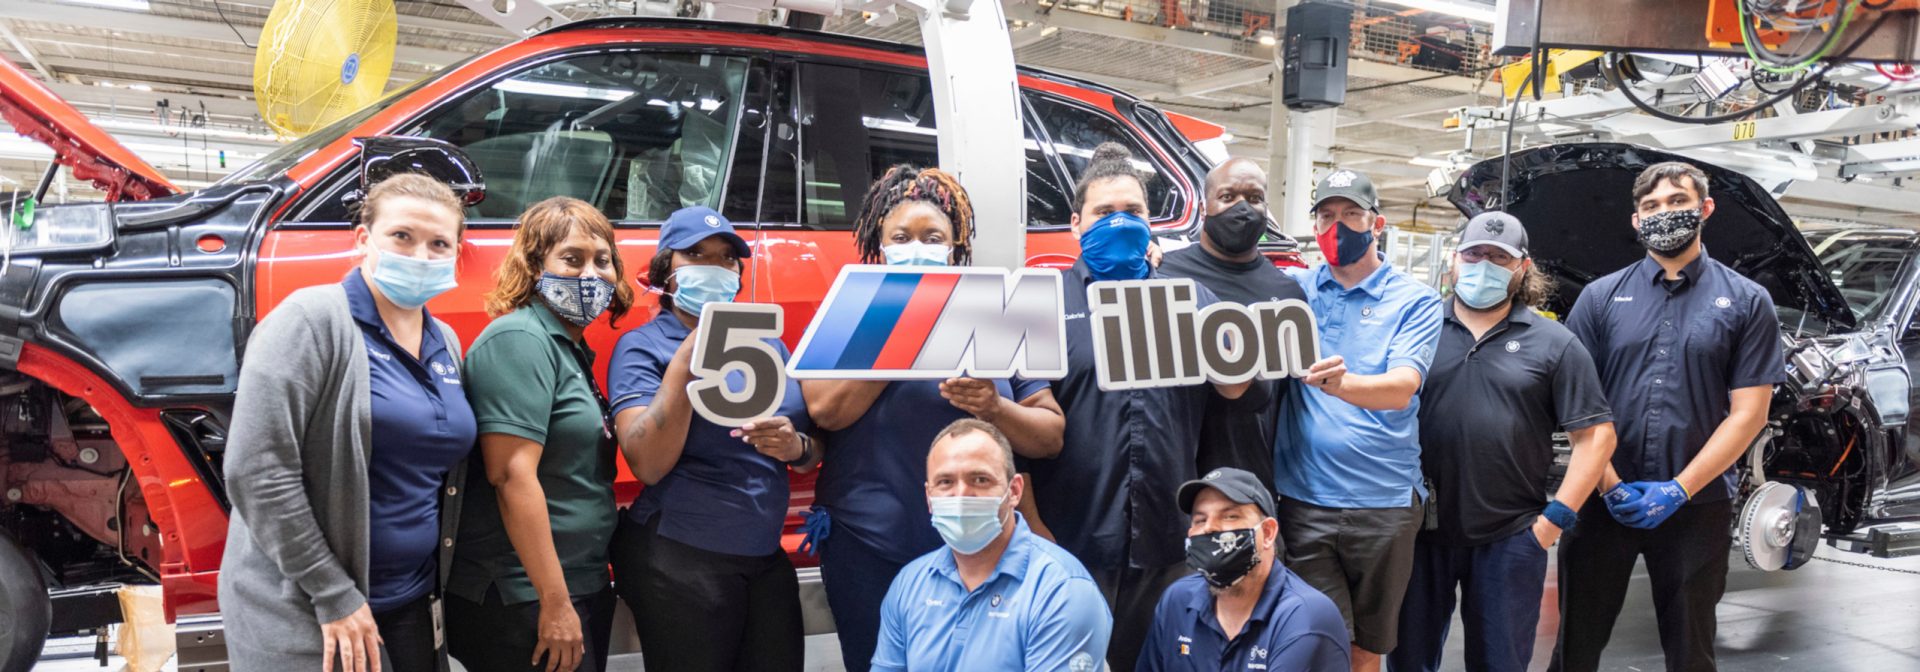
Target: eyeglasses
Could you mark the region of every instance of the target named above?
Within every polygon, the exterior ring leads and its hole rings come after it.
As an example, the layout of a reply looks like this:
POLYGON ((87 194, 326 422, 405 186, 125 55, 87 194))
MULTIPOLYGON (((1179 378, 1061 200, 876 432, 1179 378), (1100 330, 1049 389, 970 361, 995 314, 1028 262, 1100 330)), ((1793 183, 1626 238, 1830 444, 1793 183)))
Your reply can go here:
POLYGON ((1483 261, 1490 261, 1497 265, 1504 267, 1510 265, 1517 258, 1505 251, 1495 248, 1483 251, 1482 247, 1473 247, 1458 252, 1461 258, 1468 263, 1477 263, 1483 261))

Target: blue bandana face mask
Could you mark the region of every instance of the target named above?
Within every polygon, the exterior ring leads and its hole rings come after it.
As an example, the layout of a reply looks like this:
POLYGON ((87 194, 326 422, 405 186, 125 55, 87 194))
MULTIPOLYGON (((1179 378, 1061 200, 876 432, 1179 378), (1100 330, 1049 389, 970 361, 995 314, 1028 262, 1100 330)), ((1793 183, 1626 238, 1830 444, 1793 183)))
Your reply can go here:
POLYGON ((688 313, 698 319, 706 304, 732 302, 740 290, 741 278, 739 273, 726 267, 707 265, 686 265, 674 271, 675 291, 670 294, 673 298, 675 307, 688 313))
POLYGON ((538 286, 538 290, 543 300, 556 315, 579 327, 586 327, 596 320, 608 307, 615 294, 615 286, 596 275, 580 277, 563 276, 548 272, 543 274, 538 286))
POLYGON ((423 260, 378 248, 378 261, 371 276, 374 284, 389 301, 402 309, 411 310, 419 309, 434 297, 457 286, 456 275, 457 257, 437 260, 423 260))
POLYGON ((1094 279, 1098 281, 1146 279, 1151 271, 1145 255, 1152 237, 1148 222, 1131 212, 1119 211, 1098 219, 1084 231, 1080 237, 1081 259, 1085 261, 1094 279))
POLYGON ((1509 288, 1514 272, 1489 261, 1474 262, 1458 265, 1454 287, 1454 294, 1470 307, 1481 310, 1493 308, 1506 301, 1509 296, 1509 288))

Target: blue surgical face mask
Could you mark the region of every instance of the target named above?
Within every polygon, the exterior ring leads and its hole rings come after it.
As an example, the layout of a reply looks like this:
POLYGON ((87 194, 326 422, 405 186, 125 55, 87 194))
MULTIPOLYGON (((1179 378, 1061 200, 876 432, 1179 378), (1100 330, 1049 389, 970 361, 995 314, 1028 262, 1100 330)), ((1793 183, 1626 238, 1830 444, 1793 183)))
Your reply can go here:
POLYGON ((372 275, 373 282, 387 299, 400 308, 410 310, 419 309, 434 297, 457 286, 456 275, 457 257, 435 260, 424 260, 377 248, 377 263, 372 275))
POLYGON ((697 319, 702 313, 704 306, 710 303, 725 303, 733 301, 742 286, 740 273, 726 267, 707 265, 686 265, 674 271, 675 291, 669 295, 673 297, 675 308, 686 311, 697 319))
POLYGON ((1130 212, 1118 211, 1101 218, 1085 229, 1080 237, 1081 259, 1085 261, 1094 279, 1100 281, 1146 279, 1151 271, 1145 255, 1151 240, 1151 230, 1146 220, 1130 212))
POLYGON ((1508 299, 1510 283, 1514 272, 1489 261, 1462 263, 1456 268, 1456 279, 1453 287, 1455 295, 1472 308, 1483 310, 1495 307, 1508 299))
POLYGON ((549 272, 543 274, 538 286, 538 290, 543 300, 555 314, 577 326, 586 327, 596 320, 609 306, 615 294, 615 286, 596 275, 578 277, 557 275, 549 272))
POLYGON ((930 510, 933 525, 948 545, 955 551, 965 555, 977 553, 998 537, 1004 528, 1001 509, 1008 496, 997 497, 981 497, 955 496, 930 498, 930 510))
POLYGON ((882 251, 888 265, 915 266, 948 266, 951 248, 947 246, 917 241, 883 246, 882 251))

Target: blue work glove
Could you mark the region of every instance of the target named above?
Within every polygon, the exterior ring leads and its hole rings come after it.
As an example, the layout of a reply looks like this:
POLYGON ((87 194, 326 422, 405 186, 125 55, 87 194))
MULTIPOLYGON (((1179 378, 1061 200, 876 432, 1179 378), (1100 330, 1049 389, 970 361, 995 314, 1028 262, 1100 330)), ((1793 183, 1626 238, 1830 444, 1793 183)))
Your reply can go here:
POLYGON ((1612 517, 1623 525, 1627 524, 1626 516, 1628 511, 1627 507, 1637 501, 1640 497, 1640 493, 1623 482, 1617 485, 1603 494, 1603 501, 1612 517))
POLYGON ((1639 497, 1623 506, 1624 510, 1617 518, 1623 525, 1639 529, 1654 529, 1663 523, 1691 498, 1683 487, 1675 481, 1653 482, 1649 480, 1624 484, 1629 489, 1639 493, 1639 497))
POLYGON ((818 557, 821 543, 829 537, 831 530, 830 515, 826 509, 816 505, 808 513, 803 516, 803 523, 798 530, 804 535, 798 547, 799 551, 808 555, 818 557))

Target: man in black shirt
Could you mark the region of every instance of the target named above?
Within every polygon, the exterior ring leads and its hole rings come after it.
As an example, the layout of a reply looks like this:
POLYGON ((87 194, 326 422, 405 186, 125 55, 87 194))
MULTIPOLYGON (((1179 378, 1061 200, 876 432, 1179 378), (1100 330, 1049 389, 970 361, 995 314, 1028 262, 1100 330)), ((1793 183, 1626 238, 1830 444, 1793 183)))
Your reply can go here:
POLYGON ((1545 298, 1547 282, 1527 254, 1527 235, 1520 221, 1504 212, 1487 212, 1471 219, 1462 233, 1451 275, 1453 289, 1420 411, 1421 469, 1431 485, 1428 523, 1417 538, 1412 577, 1400 615, 1400 639, 1388 662, 1394 672, 1438 671, 1459 589, 1465 627, 1465 669, 1524 672, 1531 658, 1544 583, 1548 547, 1577 520, 1577 511, 1595 490, 1615 445, 1612 417, 1591 356, 1568 329, 1534 312, 1529 306, 1545 298), (1567 475, 1552 498, 1544 501, 1554 455, 1552 435, 1557 428, 1571 433, 1574 454, 1567 475))
MULTIPOLYGON (((1236 157, 1211 170, 1205 181, 1206 216, 1197 244, 1165 254, 1157 270, 1165 277, 1191 279, 1215 293, 1221 300, 1246 305, 1265 301, 1307 298, 1298 283, 1274 267, 1256 248, 1268 225, 1266 174, 1251 160, 1236 157)), ((1255 381, 1240 399, 1229 400, 1215 393, 1209 395, 1197 459, 1198 474, 1226 466, 1254 473, 1271 492, 1272 488, 1274 431, 1278 400, 1294 383, 1290 380, 1255 381)))
POLYGON ((1643 555, 1668 671, 1715 670, 1716 607, 1725 591, 1736 475, 1734 468, 1766 423, 1774 385, 1786 379, 1779 324, 1768 290, 1707 255, 1698 234, 1715 209, 1706 174, 1688 163, 1668 162, 1647 167, 1633 184, 1634 227, 1649 256, 1621 270, 1588 283, 1568 314, 1567 326, 1591 352, 1619 426, 1618 448, 1599 488, 1603 495, 1580 513, 1578 531, 1567 535, 1558 555, 1561 633, 1550 670, 1596 671, 1639 560, 1643 555))

